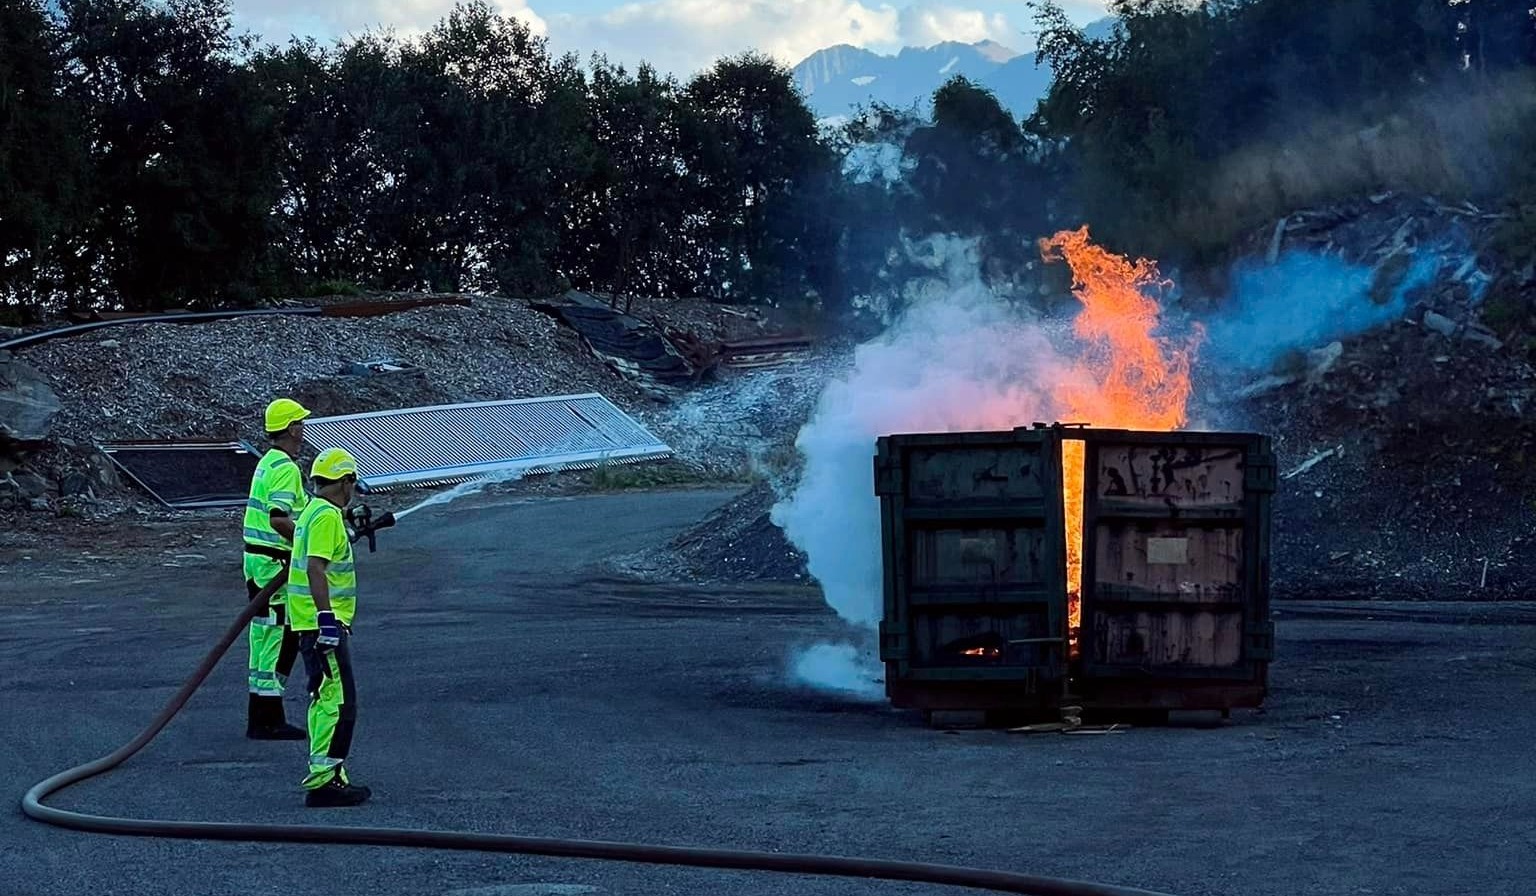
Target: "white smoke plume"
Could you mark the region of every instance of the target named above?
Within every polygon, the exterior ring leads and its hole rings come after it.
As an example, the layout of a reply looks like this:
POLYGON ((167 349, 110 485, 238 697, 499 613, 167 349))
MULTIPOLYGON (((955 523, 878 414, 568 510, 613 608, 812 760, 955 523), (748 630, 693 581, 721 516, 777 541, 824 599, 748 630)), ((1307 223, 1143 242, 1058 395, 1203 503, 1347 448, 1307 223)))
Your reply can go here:
MULTIPOLYGON (((1055 349, 1045 324, 994 296, 981 282, 963 243, 951 243, 947 289, 933 290, 912 304, 883 335, 857 349, 853 369, 824 388, 814 413, 795 443, 806 461, 798 489, 773 509, 772 519, 807 557, 808 569, 822 587, 828 604, 847 622, 873 632, 883 615, 883 582, 878 499, 874 492, 873 458, 877 436, 899 433, 1008 429, 1056 420, 1062 411, 1052 395, 1077 375, 1070 360, 1055 349)), ((796 677, 803 682, 846 693, 849 681, 867 681, 879 668, 869 646, 822 645, 796 660, 796 677)))
POLYGON ((871 652, 849 644, 819 644, 798 652, 792 658, 789 673, 790 679, 797 684, 855 699, 874 702, 884 700, 884 694, 879 684, 882 671, 871 652))
MULTIPOLYGON (((883 615, 883 555, 873 465, 876 438, 886 434, 1010 429, 1038 422, 1083 422, 1103 426, 1147 426, 1133 421, 1147 407, 1115 407, 1112 384, 1094 379, 1092 357, 1104 348, 1078 338, 993 294, 981 281, 973 242, 931 237, 908 247, 908 259, 945 277, 916 278, 902 284, 907 306, 881 336, 857 349, 852 370, 823 389, 812 416, 796 440, 805 465, 797 489, 773 508, 772 519, 803 554, 827 601, 842 619, 867 633, 861 644, 820 645, 794 659, 793 678, 842 694, 867 685, 881 674, 873 636, 883 615)), ((1213 364, 1240 369, 1262 368, 1284 352, 1363 332, 1402 313, 1410 293, 1432 278, 1439 263, 1425 258, 1412 265, 1384 304, 1371 302, 1372 270, 1296 256, 1271 270, 1238 278, 1226 311, 1209 323, 1213 364)), ((1162 344, 1169 363, 1202 340, 1185 338, 1162 344)))

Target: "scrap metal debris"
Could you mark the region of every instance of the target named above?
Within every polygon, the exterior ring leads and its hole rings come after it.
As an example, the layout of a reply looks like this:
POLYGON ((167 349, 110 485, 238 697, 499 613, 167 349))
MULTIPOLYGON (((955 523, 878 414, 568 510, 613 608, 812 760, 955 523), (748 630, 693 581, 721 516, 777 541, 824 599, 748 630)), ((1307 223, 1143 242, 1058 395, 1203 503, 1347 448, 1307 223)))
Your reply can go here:
MULTIPOLYGON (((1526 306, 1536 279, 1536 264, 1517 266, 1490 249, 1497 220, 1472 207, 1442 207, 1432 199, 1384 194, 1290 213, 1281 251, 1321 252, 1328 245, 1341 261, 1384 271, 1400 269, 1404 258, 1434 262, 1434 273, 1409 293, 1400 320, 1350 336, 1325 336, 1282 359, 1276 369, 1255 373, 1215 371, 1201 388, 1250 427, 1275 434, 1286 475, 1275 506, 1275 593, 1287 597, 1429 597, 1452 593, 1502 597, 1522 595, 1536 569, 1527 534, 1536 526, 1536 507, 1524 498, 1536 485, 1531 448, 1536 429, 1526 413, 1536 399, 1536 368, 1524 348, 1533 329, 1526 316, 1506 313, 1526 306), (1330 362, 1329 338, 1340 338, 1345 351, 1330 362), (1346 458, 1318 448, 1349 446, 1346 458), (1484 585, 1483 557, 1494 552, 1484 585)), ((1263 259, 1273 242, 1274 221, 1251 229, 1241 246, 1244 256, 1263 259)))
POLYGON ((388 358, 349 363, 346 368, 346 374, 354 376, 369 376, 395 374, 401 374, 419 376, 424 375, 425 371, 421 368, 395 358, 388 358))
POLYGON ((1339 446, 1314 455, 1298 466, 1281 475, 1282 480, 1289 480, 1306 473, 1328 458, 1342 453, 1343 447, 1339 446))
POLYGON ((720 344, 718 352, 721 363, 725 366, 737 369, 760 369, 807 361, 810 357, 811 343, 809 339, 799 334, 785 334, 754 339, 728 341, 720 344))
POLYGON ((616 310, 599 298, 573 290, 565 296, 565 302, 558 304, 538 304, 538 309, 554 315, 578 332, 593 354, 624 375, 654 390, 687 385, 697 380, 697 371, 653 324, 616 310))

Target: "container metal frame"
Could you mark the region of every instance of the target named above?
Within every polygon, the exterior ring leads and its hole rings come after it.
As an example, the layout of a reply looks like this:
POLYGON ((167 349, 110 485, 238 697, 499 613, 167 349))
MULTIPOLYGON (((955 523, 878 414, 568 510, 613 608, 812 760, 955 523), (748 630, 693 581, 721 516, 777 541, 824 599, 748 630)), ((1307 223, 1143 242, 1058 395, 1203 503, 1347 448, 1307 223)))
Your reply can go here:
POLYGON ((1269 607, 1271 501, 1277 479, 1271 439, 1258 434, 1221 432, 1150 432, 1037 425, 1012 431, 890 435, 877 440, 874 489, 880 499, 884 574, 884 617, 880 630, 880 655, 886 666, 887 694, 897 707, 931 710, 1048 710, 1069 703, 1096 710, 1228 709, 1261 705, 1267 693, 1267 672, 1274 653, 1269 607), (1241 528, 1241 559, 1235 595, 1196 602, 1117 592, 1114 586, 1097 587, 1096 531, 1105 522, 1199 528, 1241 528), (1046 564, 1044 582, 1034 586, 916 588, 913 581, 913 533, 927 526, 965 527, 1037 527, 1046 564), (1092 655, 1095 612, 1129 608, 1155 614, 1207 610, 1241 616, 1240 661, 1228 666, 1114 663, 1092 655), (1182 507, 1172 498, 1158 507, 1100 499, 1100 454, 1110 446, 1193 452, 1241 452, 1242 495, 1238 503, 1182 507), (1044 614, 1049 628, 1038 663, 926 667, 916 661, 915 618, 932 607, 989 614, 1018 610, 1044 614), (952 500, 912 502, 908 489, 912 452, 1014 449, 1037 454, 1041 500, 985 501, 957 494, 952 500), (1081 654, 1074 658, 1069 650, 1062 442, 1085 443, 1081 654))

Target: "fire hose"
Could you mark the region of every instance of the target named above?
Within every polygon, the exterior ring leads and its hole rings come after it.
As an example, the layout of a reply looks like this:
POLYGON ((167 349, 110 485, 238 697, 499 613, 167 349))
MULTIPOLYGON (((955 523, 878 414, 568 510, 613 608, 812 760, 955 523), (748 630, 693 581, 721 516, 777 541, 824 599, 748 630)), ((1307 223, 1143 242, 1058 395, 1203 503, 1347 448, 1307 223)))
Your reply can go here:
MULTIPOLYGON (((117 835, 216 841, 388 846, 619 861, 635 863, 924 883, 1037 896, 1168 896, 1145 890, 1009 872, 937 864, 836 856, 780 853, 416 829, 323 825, 290 825, 162 820, 96 815, 46 806, 43 801, 71 786, 113 770, 148 745, 184 707, 253 618, 265 610, 268 600, 287 580, 284 572, 260 591, 230 625, 179 690, 141 733, 112 753, 58 773, 34 785, 22 798, 22 812, 36 821, 73 830, 117 835)), ((372 549, 375 530, 394 524, 394 517, 386 513, 375 521, 366 511, 354 521, 353 539, 368 537, 372 549)))

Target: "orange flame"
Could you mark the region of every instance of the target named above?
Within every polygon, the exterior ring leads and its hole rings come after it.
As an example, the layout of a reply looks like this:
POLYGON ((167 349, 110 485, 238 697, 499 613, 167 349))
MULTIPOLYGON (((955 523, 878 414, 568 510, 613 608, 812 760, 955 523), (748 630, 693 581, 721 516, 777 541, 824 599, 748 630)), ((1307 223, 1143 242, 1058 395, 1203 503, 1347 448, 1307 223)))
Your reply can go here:
MULTIPOLYGON (((1186 406, 1191 391, 1190 370, 1194 352, 1204 333, 1197 327, 1186 345, 1180 346, 1154 334, 1160 323, 1161 307, 1149 293, 1162 291, 1170 284, 1159 275, 1155 262, 1145 259, 1129 260, 1091 244, 1086 226, 1074 231, 1062 231, 1038 244, 1046 262, 1066 261, 1073 273, 1073 293, 1083 305, 1074 322, 1074 333, 1085 349, 1074 364, 1074 375, 1058 397, 1071 420, 1099 427, 1168 431, 1186 423, 1186 406)), ((1063 445, 1064 495, 1066 509, 1069 622, 1074 644, 1081 617, 1085 445, 1080 441, 1068 441, 1063 445)))

